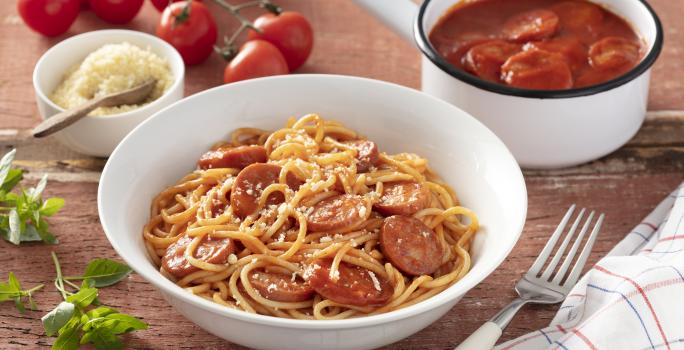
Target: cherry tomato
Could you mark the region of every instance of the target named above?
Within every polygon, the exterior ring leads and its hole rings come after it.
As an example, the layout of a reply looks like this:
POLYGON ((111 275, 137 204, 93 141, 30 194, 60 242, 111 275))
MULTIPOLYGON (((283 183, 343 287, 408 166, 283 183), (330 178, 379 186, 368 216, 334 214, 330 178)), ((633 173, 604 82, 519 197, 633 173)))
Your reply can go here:
POLYGON ((35 31, 47 36, 56 36, 62 34, 68 30, 75 20, 80 10, 80 0, 19 0, 17 3, 17 9, 25 24, 35 31))
POLYGON ((276 15, 272 13, 265 14, 257 18, 254 23, 255 27, 261 30, 261 34, 251 29, 248 35, 248 40, 260 39, 265 40, 276 46, 282 53, 286 60, 290 71, 293 71, 300 67, 307 59, 312 51, 314 38, 312 26, 306 18, 298 12, 287 11, 276 15))
MULTIPOLYGON (((174 2, 187 1, 185 0, 150 0, 153 5, 158 11, 162 12, 170 3, 174 2)), ((200 0, 194 0, 197 1, 202 1, 200 0)))
POLYGON ((156 30, 157 35, 178 50, 186 65, 192 65, 200 63, 207 59, 212 52, 218 35, 216 22, 210 12, 204 4, 196 1, 184 2, 173 3, 164 10, 156 30))
POLYGON ((122 24, 130 22, 137 14, 141 8, 144 0, 89 0, 90 9, 100 18, 112 24, 122 24))
POLYGON ((287 63, 282 53, 272 44, 266 41, 257 39, 246 42, 240 49, 239 53, 229 62, 224 71, 224 82, 229 83, 253 78, 277 75, 288 74, 289 72, 287 63))

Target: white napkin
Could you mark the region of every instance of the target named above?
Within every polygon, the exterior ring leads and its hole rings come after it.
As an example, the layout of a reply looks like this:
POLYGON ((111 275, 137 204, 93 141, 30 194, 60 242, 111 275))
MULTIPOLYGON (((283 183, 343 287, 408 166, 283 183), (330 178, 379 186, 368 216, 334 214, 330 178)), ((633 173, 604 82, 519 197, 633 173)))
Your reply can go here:
POLYGON ((548 327, 525 335, 497 346, 497 350, 573 349, 684 349, 684 184, 664 200, 615 247, 588 272, 571 291, 548 327))

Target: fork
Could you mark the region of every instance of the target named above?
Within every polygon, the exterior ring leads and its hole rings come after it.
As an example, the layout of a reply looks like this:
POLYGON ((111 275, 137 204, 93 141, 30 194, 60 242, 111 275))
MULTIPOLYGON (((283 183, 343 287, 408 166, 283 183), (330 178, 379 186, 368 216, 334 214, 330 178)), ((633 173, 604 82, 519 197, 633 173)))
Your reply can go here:
POLYGON ((582 208, 568 231, 552 259, 547 263, 555 246, 563 234, 564 230, 571 218, 576 206, 573 204, 567 212, 543 249, 533 264, 523 277, 517 282, 515 289, 519 297, 513 301, 479 328, 454 350, 481 350, 493 348, 503 331, 518 311, 526 304, 556 304, 562 302, 572 288, 578 281, 589 256, 604 219, 604 213, 600 214, 577 260, 568 274, 569 269, 583 239, 586 234, 595 215, 594 210, 589 214, 579 233, 558 270, 554 273, 565 252, 580 224, 586 210, 582 208), (547 266, 542 272, 542 267, 547 266))

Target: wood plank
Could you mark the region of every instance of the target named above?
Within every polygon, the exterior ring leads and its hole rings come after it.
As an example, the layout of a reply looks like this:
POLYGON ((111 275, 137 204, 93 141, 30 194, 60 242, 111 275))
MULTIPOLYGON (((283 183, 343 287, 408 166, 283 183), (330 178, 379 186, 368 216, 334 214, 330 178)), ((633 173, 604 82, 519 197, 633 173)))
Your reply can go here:
MULTIPOLYGON (((458 343, 515 296, 512 288, 515 282, 528 268, 569 205, 574 203, 605 211, 607 218, 604 229, 599 238, 591 261, 594 262, 609 250, 663 198, 683 180, 680 172, 639 176, 601 176, 587 180, 586 176, 542 177, 528 177, 529 201, 529 216, 521 242, 497 271, 466 295, 459 304, 442 319, 419 333, 386 349, 450 348, 458 343)), ((60 240, 60 245, 50 246, 36 244, 18 247, 0 241, 0 267, 3 279, 9 270, 15 272, 25 286, 47 283, 46 289, 35 296, 39 307, 38 311, 20 315, 9 302, 0 304, 0 345, 1 349, 44 346, 52 341, 43 335, 39 318, 59 301, 59 296, 49 282, 55 277, 49 253, 54 250, 60 257, 66 274, 77 274, 90 259, 97 257, 118 258, 105 238, 97 217, 96 200, 97 184, 91 183, 51 182, 47 189, 47 195, 64 196, 67 204, 63 211, 51 220, 53 230, 60 240)), ((101 300, 106 304, 141 317, 151 325, 149 330, 135 333, 128 338, 128 345, 133 348, 165 349, 188 348, 220 348, 241 349, 203 331, 175 312, 152 286, 136 274, 117 285, 103 290, 101 300)), ((510 339, 546 325, 555 313, 556 307, 527 307, 516 318, 504 335, 504 339, 510 339)))
MULTIPOLYGON (((684 135, 684 111, 663 111, 659 112, 650 112, 640 132, 623 148, 599 160, 577 167, 548 171, 525 170, 526 176, 554 176, 616 174, 640 174, 645 172, 654 173, 684 169, 684 141, 680 135, 684 135)), ((3 153, 17 147, 17 164, 31 173, 49 172, 62 181, 98 181, 97 173, 101 171, 106 161, 101 158, 92 158, 69 150, 52 137, 44 139, 35 139, 30 136, 28 129, 0 129, 0 152, 3 153), (83 176, 76 175, 83 172, 83 176)))
MULTIPOLYGON (((415 88, 419 88, 419 54, 411 45, 403 41, 349 1, 340 0, 312 1, 280 0, 280 4, 289 9, 295 9, 305 14, 312 22, 316 32, 316 44, 309 62, 301 69, 300 73, 330 73, 363 76, 397 83, 415 88), (348 23, 355 23, 352 31, 348 23)), ((26 27, 18 16, 13 1, 0 3, 0 61, 4 63, 0 67, 0 125, 5 128, 29 128, 38 122, 31 80, 33 65, 47 48, 66 38, 86 31, 109 28, 127 28, 153 33, 159 13, 147 2, 139 15, 130 23, 124 26, 113 26, 102 22, 90 10, 82 13, 68 33, 56 38, 45 38, 33 33, 26 27)), ((650 1, 662 18, 667 38, 664 51, 654 68, 649 109, 654 110, 684 110, 684 100, 680 98, 678 92, 684 88, 684 70, 678 69, 682 56, 681 48, 676 43, 684 42, 684 22, 678 19, 684 11, 684 1, 654 0, 650 1)), ((224 63, 218 56, 213 56, 210 60, 198 66, 188 68, 186 75, 186 94, 192 94, 220 84, 224 63)), ((235 26, 235 21, 222 11, 216 10, 217 20, 224 33, 229 33, 235 26)))

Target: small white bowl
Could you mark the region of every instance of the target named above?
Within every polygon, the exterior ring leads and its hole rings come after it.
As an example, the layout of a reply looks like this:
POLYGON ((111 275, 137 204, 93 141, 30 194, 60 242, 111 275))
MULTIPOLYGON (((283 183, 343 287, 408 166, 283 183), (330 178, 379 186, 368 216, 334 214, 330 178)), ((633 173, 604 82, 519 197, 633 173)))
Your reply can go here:
POLYGON ((174 83, 161 97, 142 107, 128 112, 105 116, 88 116, 54 135, 67 147, 84 154, 105 157, 109 155, 123 138, 140 123, 161 109, 183 98, 184 76, 185 66, 180 55, 171 45, 156 37, 142 32, 127 30, 98 30, 74 36, 57 44, 44 53, 35 66, 33 74, 33 82, 39 113, 44 120, 64 110, 48 98, 64 77, 64 73, 72 66, 84 60, 87 55, 106 44, 126 42, 144 48, 148 48, 154 53, 167 60, 174 78, 174 83))
POLYGON ((375 80, 331 75, 291 75, 250 80, 222 86, 191 96, 159 112, 131 132, 114 151, 106 165, 99 184, 98 206, 101 223, 110 242, 121 257, 141 276, 155 286, 177 311, 207 331, 235 343, 258 349, 365 349, 379 347, 402 339, 428 326, 449 311, 465 293, 486 278, 507 256, 519 238, 526 217, 527 203, 526 187, 521 171, 512 155, 498 138, 480 122, 456 107, 419 91, 375 80), (227 138, 231 131, 240 127, 254 127, 273 130, 283 127, 288 117, 299 116, 314 112, 325 118, 337 120, 375 141, 381 150, 391 153, 413 152, 427 157, 431 166, 455 190, 463 204, 476 212, 482 226, 473 243, 472 252, 473 266, 463 279, 437 295, 417 304, 392 312, 373 316, 331 321, 295 320, 253 314, 228 308, 191 294, 161 275, 146 253, 142 236, 142 228, 149 218, 150 203, 155 195, 194 169, 197 159, 216 141, 227 138))

